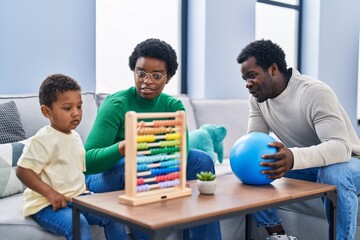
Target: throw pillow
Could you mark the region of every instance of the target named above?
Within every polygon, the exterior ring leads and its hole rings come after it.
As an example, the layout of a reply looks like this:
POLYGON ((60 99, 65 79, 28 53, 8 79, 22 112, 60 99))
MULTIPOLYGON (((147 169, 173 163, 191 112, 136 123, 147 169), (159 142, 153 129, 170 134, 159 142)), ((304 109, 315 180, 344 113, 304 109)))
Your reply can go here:
POLYGON ((223 125, 217 126, 213 124, 203 124, 200 128, 189 133, 189 147, 201 150, 207 152, 212 158, 215 164, 216 159, 215 158, 215 153, 217 154, 217 158, 220 163, 222 163, 224 158, 223 147, 223 141, 227 133, 226 129, 223 125))
POLYGON ((10 101, 2 104, 0 104, 0 144, 4 143, 8 143, 20 141, 25 139, 26 135, 21 123, 20 116, 18 110, 14 101, 10 101))
POLYGON ((24 191, 25 187, 17 177, 16 174, 15 169, 17 165, 17 162, 21 155, 24 147, 24 145, 27 140, 19 142, 16 143, 0 144, 0 198, 10 196, 24 191))

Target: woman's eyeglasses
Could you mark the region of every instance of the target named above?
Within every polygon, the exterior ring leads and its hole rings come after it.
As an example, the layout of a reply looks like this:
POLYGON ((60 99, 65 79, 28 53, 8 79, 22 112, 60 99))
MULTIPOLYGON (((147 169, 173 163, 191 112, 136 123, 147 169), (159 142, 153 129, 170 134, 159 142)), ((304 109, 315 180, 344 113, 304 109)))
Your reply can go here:
POLYGON ((161 79, 167 75, 168 74, 163 74, 159 72, 148 73, 144 71, 140 70, 137 70, 135 73, 138 80, 145 80, 147 76, 148 77, 152 80, 156 82, 156 81, 160 81, 161 79))

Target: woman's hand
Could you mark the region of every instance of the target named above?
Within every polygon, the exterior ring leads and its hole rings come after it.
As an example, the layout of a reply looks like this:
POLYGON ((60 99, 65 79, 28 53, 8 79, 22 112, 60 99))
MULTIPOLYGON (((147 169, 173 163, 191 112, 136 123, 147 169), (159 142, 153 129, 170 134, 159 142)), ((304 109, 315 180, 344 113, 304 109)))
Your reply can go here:
POLYGON ((123 140, 119 142, 118 147, 119 153, 123 156, 125 156, 125 140, 123 140))

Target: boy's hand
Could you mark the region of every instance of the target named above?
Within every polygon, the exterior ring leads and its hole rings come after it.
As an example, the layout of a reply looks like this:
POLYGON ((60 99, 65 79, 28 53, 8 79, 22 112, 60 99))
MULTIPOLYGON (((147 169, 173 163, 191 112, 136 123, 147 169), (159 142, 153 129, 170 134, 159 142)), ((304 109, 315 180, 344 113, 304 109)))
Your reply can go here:
POLYGON ((55 211, 61 208, 63 208, 67 206, 67 202, 72 202, 72 199, 63 195, 58 192, 54 190, 51 190, 50 192, 46 194, 46 198, 50 203, 52 205, 52 209, 55 211))
POLYGON ((39 177, 33 170, 25 168, 18 166, 16 170, 17 177, 29 188, 45 197, 50 203, 52 206, 54 211, 67 206, 67 202, 72 202, 72 199, 63 195, 56 191, 49 185, 41 180, 39 177))

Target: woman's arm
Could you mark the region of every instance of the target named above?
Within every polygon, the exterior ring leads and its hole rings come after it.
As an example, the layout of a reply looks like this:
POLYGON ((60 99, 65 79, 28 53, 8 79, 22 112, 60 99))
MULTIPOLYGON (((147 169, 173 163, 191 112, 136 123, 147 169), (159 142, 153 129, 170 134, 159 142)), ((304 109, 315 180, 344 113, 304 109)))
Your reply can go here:
POLYGON ((119 150, 119 142, 123 140, 124 130, 123 132, 124 116, 124 105, 122 101, 115 99, 106 99, 100 107, 92 128, 85 142, 86 158, 86 174, 90 174, 103 172, 114 166, 124 155, 121 154, 119 150))

